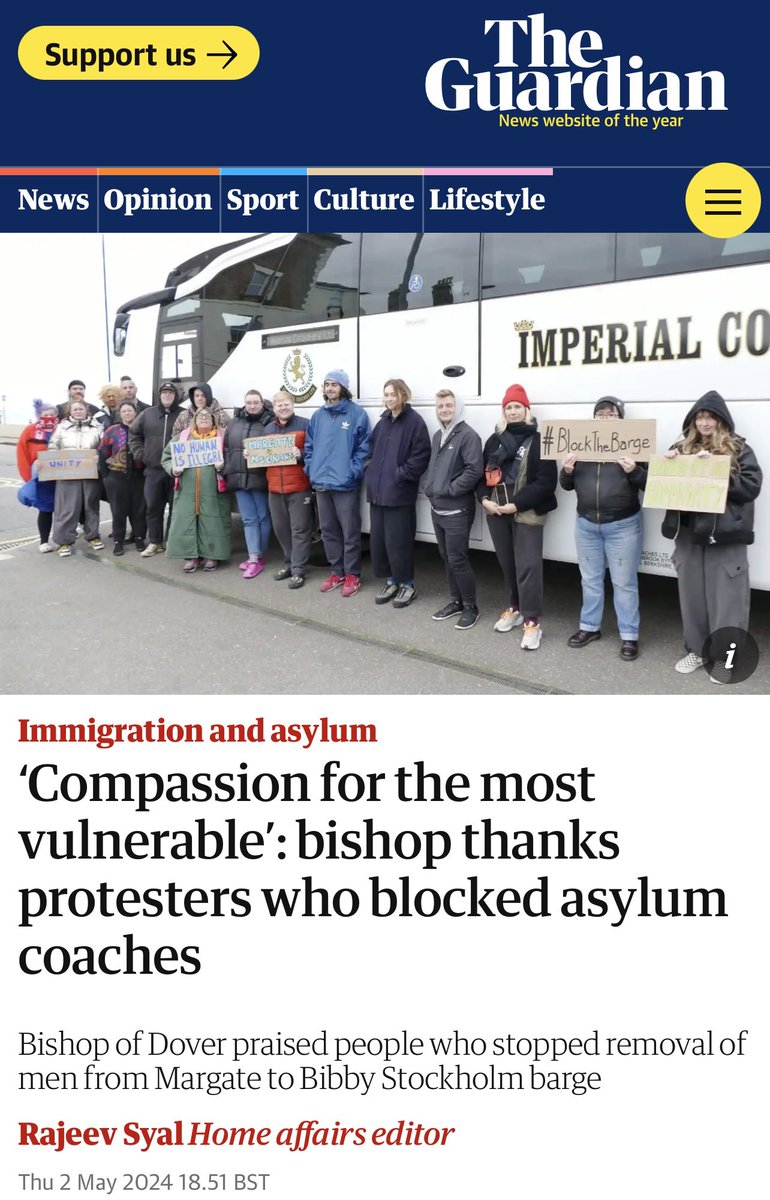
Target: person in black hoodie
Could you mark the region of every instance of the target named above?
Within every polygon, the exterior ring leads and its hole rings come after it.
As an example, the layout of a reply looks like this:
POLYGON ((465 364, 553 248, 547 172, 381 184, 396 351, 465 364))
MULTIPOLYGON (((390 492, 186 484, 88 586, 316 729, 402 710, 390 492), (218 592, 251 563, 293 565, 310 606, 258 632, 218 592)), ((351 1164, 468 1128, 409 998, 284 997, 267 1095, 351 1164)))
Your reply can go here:
POLYGON ((129 449, 136 466, 142 465, 144 470, 144 493, 146 506, 147 534, 148 543, 142 552, 142 557, 152 557, 164 551, 164 512, 169 505, 169 524, 173 502, 173 481, 160 465, 163 451, 172 438, 173 427, 182 410, 177 389, 173 382, 167 381, 160 386, 157 405, 143 410, 129 428, 129 449))
POLYGON ((235 409, 233 420, 228 423, 224 435, 224 474, 229 492, 234 492, 242 520, 247 549, 247 559, 239 565, 245 580, 260 574, 264 568, 264 558, 271 531, 266 468, 248 468, 245 457, 244 440, 264 436, 268 425, 274 420, 273 408, 255 388, 245 394, 243 407, 235 409))
MULTIPOLYGON (((724 628, 748 629, 750 598, 747 546, 754 541, 754 502, 761 490, 762 472, 755 454, 746 441, 735 433, 734 421, 723 397, 717 391, 709 391, 694 404, 684 419, 682 436, 667 453, 667 458, 682 455, 729 455, 731 462, 726 508, 723 514, 667 511, 662 526, 662 536, 676 539, 672 560, 677 573, 686 654, 676 664, 675 669, 682 674, 692 673, 704 664, 704 648, 710 634, 724 628)), ((710 676, 715 683, 727 681, 717 669, 710 676)))
POLYGON ((494 627, 503 633, 523 624, 522 649, 538 650, 542 637, 540 622, 543 609, 543 528, 548 512, 556 508, 557 469, 555 463, 540 458, 540 437, 525 388, 515 384, 507 389, 502 402, 502 418, 484 448, 485 477, 477 491, 487 517, 490 534, 506 585, 507 605, 494 627))
MULTIPOLYGON (((574 453, 564 459, 559 479, 563 489, 577 493, 577 513, 575 534, 583 597, 578 630, 567 640, 570 648, 581 648, 600 638, 605 592, 605 576, 608 566, 613 587, 613 598, 621 642, 620 657, 628 662, 638 658, 639 616, 638 572, 642 551, 642 520, 639 492, 645 486, 648 470, 626 455, 615 462, 580 462, 574 453)), ((594 419, 624 419, 624 405, 613 396, 604 396, 594 405, 594 419)))

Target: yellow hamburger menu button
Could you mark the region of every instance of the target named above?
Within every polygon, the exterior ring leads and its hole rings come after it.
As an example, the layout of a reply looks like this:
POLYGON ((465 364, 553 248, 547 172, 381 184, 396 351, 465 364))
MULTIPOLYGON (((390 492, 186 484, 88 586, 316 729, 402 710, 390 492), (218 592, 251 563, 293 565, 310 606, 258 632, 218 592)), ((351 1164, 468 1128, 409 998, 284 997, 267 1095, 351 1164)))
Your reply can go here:
POLYGON ((251 32, 240 26, 39 26, 27 32, 19 42, 18 57, 24 72, 38 80, 230 80, 244 78, 256 68, 260 55, 259 43, 251 32))

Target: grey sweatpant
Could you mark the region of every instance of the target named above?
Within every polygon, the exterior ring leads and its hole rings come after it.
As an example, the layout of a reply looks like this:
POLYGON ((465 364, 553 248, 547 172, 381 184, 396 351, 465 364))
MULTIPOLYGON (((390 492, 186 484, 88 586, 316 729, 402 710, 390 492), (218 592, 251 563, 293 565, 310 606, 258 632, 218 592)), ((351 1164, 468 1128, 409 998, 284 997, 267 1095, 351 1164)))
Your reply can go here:
POLYGON ((52 535, 55 542, 59 545, 72 545, 76 539, 76 528, 84 511, 84 533, 86 540, 93 540, 99 536, 100 504, 101 485, 100 480, 59 480, 56 484, 54 517, 52 535))
POLYGON ((315 512, 311 490, 291 493, 269 493, 269 507, 274 530, 283 552, 285 565, 290 567, 294 575, 304 575, 310 556, 312 536, 315 520, 315 512))
POLYGON ((682 616, 685 648, 701 657, 704 645, 709 635, 719 629, 729 627, 747 630, 749 626, 750 588, 746 544, 698 545, 693 543, 690 528, 682 527, 676 539, 672 560, 677 573, 680 607, 682 616))

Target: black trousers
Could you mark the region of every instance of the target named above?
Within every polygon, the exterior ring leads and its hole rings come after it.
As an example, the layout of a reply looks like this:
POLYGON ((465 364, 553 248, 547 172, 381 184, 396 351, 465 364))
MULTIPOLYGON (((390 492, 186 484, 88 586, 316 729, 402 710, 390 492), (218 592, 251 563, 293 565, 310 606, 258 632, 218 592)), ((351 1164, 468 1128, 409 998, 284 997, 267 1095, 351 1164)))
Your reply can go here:
POLYGON ((144 493, 146 509, 147 537, 150 543, 159 544, 164 543, 166 539, 164 535, 164 516, 166 505, 169 505, 169 524, 173 505, 173 480, 161 467, 155 468, 146 467, 144 478, 144 493))
POLYGON ((506 606, 520 611, 525 621, 537 623, 543 612, 543 526, 528 525, 515 521, 513 514, 487 515, 487 522, 496 555, 503 574, 506 591, 506 606))
POLYGON ((123 543, 126 535, 127 520, 130 518, 132 530, 135 537, 144 540, 146 532, 146 513, 144 495, 144 481, 141 474, 137 472, 123 473, 111 472, 104 481, 113 521, 113 538, 115 543, 123 543))
POLYGON ((414 578, 414 546, 416 530, 416 506, 412 505, 390 507, 370 504, 370 551, 374 576, 380 578, 391 578, 399 584, 412 583, 414 578))
POLYGON ((451 599, 459 600, 467 607, 477 607, 476 583, 469 556, 469 538, 475 514, 474 502, 467 509, 452 515, 438 513, 432 510, 432 519, 440 553, 445 565, 451 599))

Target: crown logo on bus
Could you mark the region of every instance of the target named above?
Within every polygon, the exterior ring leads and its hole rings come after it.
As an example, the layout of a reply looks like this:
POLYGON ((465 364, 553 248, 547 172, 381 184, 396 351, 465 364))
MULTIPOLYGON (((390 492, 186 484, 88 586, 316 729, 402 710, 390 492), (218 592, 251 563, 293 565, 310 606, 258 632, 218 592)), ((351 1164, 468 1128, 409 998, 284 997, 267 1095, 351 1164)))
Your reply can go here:
POLYGON ((534 321, 530 320, 522 320, 514 322, 514 328, 516 332, 531 331, 534 327, 534 321))

